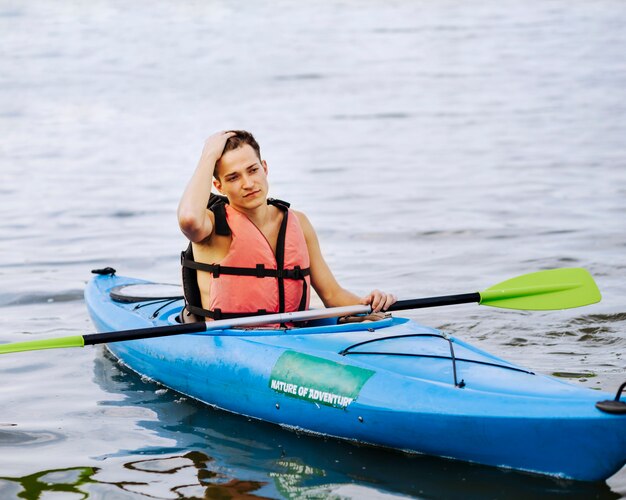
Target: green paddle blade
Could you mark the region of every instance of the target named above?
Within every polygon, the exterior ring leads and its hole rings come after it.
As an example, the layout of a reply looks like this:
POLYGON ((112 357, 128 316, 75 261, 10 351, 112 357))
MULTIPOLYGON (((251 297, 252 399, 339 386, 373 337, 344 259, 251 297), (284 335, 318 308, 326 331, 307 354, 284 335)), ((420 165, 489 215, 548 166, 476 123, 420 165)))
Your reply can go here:
POLYGON ((600 292, 595 282, 589 272, 582 268, 562 268, 527 274, 510 279, 493 286, 480 293, 480 304, 502 308, 526 310, 553 310, 579 307, 599 302, 601 298, 600 292))
POLYGON ((46 339, 4 344, 0 344, 0 354, 38 350, 58 348, 77 347, 84 347, 84 338, 79 334, 78 336, 71 336, 53 339, 46 339))

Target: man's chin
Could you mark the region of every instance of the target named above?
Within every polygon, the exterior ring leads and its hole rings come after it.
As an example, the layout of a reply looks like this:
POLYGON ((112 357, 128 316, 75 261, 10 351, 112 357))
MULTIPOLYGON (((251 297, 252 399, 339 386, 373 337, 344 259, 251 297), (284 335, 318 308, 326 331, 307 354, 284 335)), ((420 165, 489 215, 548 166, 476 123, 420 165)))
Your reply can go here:
POLYGON ((239 204, 243 207, 247 209, 254 209, 260 207, 266 203, 266 196, 261 193, 253 196, 245 197, 241 198, 239 204))

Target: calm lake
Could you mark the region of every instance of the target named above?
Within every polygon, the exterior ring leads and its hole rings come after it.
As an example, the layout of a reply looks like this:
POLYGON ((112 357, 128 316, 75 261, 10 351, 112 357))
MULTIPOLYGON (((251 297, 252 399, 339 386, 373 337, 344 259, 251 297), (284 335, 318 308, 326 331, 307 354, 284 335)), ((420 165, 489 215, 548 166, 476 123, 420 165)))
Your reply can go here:
MULTIPOLYGON (((112 266, 122 274, 165 283, 179 283, 179 252, 187 245, 177 226, 176 207, 208 135, 223 128, 252 130, 269 165, 271 193, 307 213, 317 230, 325 257, 343 286, 361 295, 375 287, 395 292, 402 299, 477 291, 520 274, 557 267, 585 267, 593 274, 604 296, 600 304, 557 312, 508 311, 468 305, 406 312, 408 316, 533 370, 613 394, 626 376, 626 5, 618 0, 553 0, 333 1, 90 1, 0 0, 0 343, 93 332, 81 294, 93 268, 112 266)), ((0 360, 0 498, 404 498, 617 498, 626 496, 626 468, 602 484, 578 483, 421 456, 412 456, 303 435, 208 408, 125 370, 102 347, 4 355, 0 360)))

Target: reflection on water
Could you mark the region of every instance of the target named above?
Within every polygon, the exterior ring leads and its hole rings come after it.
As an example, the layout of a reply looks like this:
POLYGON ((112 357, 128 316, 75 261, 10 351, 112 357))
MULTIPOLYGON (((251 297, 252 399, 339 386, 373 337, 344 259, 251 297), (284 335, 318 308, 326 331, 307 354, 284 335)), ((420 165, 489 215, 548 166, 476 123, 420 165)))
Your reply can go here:
MULTIPOLYGON (((278 497, 299 499, 338 498, 397 498, 408 494, 426 498, 488 498, 492 497, 513 498, 537 498, 558 497, 574 499, 599 498, 619 498, 604 486, 574 485, 564 481, 544 480, 534 477, 511 477, 504 474, 497 483, 490 482, 498 479, 497 475, 469 473, 460 477, 444 466, 439 472, 430 471, 427 475, 420 467, 415 472, 420 476, 415 482, 414 490, 397 493, 376 489, 385 485, 375 483, 370 486, 358 485, 364 482, 357 473, 347 473, 343 481, 328 482, 328 476, 336 473, 304 464, 301 458, 275 460, 276 470, 269 473, 267 477, 274 481, 275 492, 268 497, 258 491, 267 484, 263 482, 230 478, 215 467, 213 458, 199 451, 193 451, 180 455, 170 455, 133 461, 123 464, 123 468, 135 472, 130 475, 116 472, 131 478, 123 481, 107 481, 99 478, 101 468, 81 467, 47 470, 21 477, 0 477, 0 495, 4 498, 16 497, 31 500, 39 500, 49 493, 75 494, 78 498, 105 497, 120 490, 140 497, 153 498, 256 498, 273 498, 278 497), (441 481, 447 477, 453 481, 448 487, 435 487, 434 482, 441 481)), ((115 471, 107 471, 105 475, 111 475, 115 471)))
POLYGON ((92 496, 91 486, 96 486, 95 490, 104 495, 119 490, 151 498, 264 498, 252 493, 262 487, 263 483, 228 478, 224 474, 210 469, 208 464, 213 461, 211 457, 197 451, 184 454, 141 460, 126 463, 122 466, 139 474, 133 474, 131 480, 110 482, 97 478, 101 469, 94 467, 76 467, 43 471, 22 477, 13 478, 0 476, 0 494, 4 494, 1 498, 9 498, 14 486, 19 485, 22 489, 14 492, 16 497, 32 500, 38 500, 50 493, 76 494, 80 498, 86 499, 92 496), (173 497, 164 491, 163 485, 168 486, 168 492, 175 493, 173 497))
POLYGON ((5 498, 10 498, 9 492, 15 491, 13 487, 15 484, 21 486, 21 490, 15 492, 16 496, 20 498, 37 500, 47 493, 70 493, 75 494, 84 499, 89 497, 89 493, 80 487, 89 483, 94 483, 93 475, 97 473, 97 469, 89 467, 76 467, 72 468, 42 471, 32 474, 26 476, 13 478, 0 476, 0 494, 5 498))
MULTIPOLYGON (((152 474, 160 474, 173 476, 166 481, 172 486, 169 490, 185 498, 197 497, 206 498, 260 498, 252 493, 262 487, 264 482, 246 481, 230 478, 217 470, 212 470, 211 463, 215 460, 204 453, 197 451, 192 451, 185 454, 137 461, 124 464, 124 467, 135 471, 149 473, 140 475, 140 477, 152 474), (177 484, 176 478, 183 480, 181 484, 177 484), (194 476, 192 480, 188 482, 190 476, 194 476)), ((145 491, 139 488, 133 488, 134 491, 145 491)), ((152 493, 159 495, 159 491, 152 493)), ((149 486, 149 482, 144 485, 149 486)))

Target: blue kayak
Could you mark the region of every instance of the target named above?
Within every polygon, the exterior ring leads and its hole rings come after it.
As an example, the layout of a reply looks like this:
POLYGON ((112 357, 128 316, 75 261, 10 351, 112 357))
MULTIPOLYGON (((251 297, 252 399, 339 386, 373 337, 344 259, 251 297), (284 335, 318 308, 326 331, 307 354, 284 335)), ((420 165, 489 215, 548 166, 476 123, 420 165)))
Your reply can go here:
MULTIPOLYGON (((579 387, 519 367, 439 331, 400 317, 371 322, 337 324, 336 318, 309 322, 306 327, 284 330, 234 329, 111 343, 106 347, 129 368, 174 390, 215 407, 296 430, 406 451, 585 481, 599 481, 610 477, 626 463, 626 415, 604 413, 595 406, 598 401, 613 399, 613 395, 579 387)), ((125 287, 140 286, 150 291, 151 282, 108 274, 94 277, 85 289, 85 299, 94 324, 100 333, 177 324, 183 301, 179 297, 127 300, 115 293, 125 287)))

